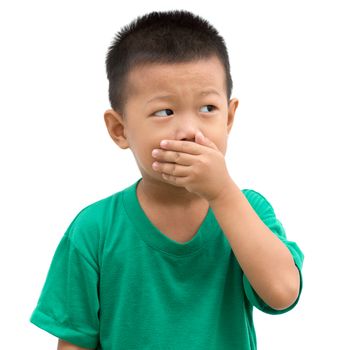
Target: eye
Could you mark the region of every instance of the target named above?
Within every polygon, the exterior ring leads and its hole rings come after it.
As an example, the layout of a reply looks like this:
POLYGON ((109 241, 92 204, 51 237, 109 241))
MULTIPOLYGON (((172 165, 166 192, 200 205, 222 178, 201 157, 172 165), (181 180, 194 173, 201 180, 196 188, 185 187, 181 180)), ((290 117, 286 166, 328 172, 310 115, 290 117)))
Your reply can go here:
POLYGON ((173 113, 171 109, 162 109, 164 110, 160 110, 154 113, 154 115, 158 115, 156 114, 160 112, 166 111, 166 115, 163 114, 162 116, 168 116, 172 113, 173 113))
POLYGON ((210 107, 209 110, 209 112, 214 111, 212 110, 216 109, 216 107, 212 105, 206 105, 202 107, 210 107))
MULTIPOLYGON (((160 110, 154 113, 154 115, 163 116, 165 117, 170 115, 174 113, 173 112, 171 109, 162 109, 164 110, 160 110), (164 115, 159 115, 160 112, 162 112, 165 111, 165 115, 163 114, 164 115)), ((216 109, 216 107, 212 105, 206 105, 201 108, 206 107, 204 108, 208 107, 209 112, 211 112, 216 109)))

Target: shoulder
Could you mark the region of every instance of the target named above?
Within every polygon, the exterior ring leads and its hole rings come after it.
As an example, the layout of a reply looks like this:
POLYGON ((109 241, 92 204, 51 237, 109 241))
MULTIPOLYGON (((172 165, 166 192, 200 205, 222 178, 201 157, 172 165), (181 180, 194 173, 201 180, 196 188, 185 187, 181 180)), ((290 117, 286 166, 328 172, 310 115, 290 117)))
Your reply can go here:
POLYGON ((99 259, 105 238, 110 228, 110 222, 119 215, 115 215, 117 209, 120 196, 119 192, 116 193, 96 201, 84 207, 79 211, 71 222, 63 236, 62 240, 68 243, 68 246, 73 249, 78 251, 91 265, 97 268, 100 259, 99 259))
POLYGON ((76 216, 74 220, 78 222, 80 225, 89 226, 98 224, 102 220, 104 219, 111 207, 113 207, 119 198, 119 192, 99 200, 87 205, 80 210, 76 216))
POLYGON ((108 226, 110 221, 114 215, 113 214, 118 205, 120 194, 118 192, 94 202, 82 208, 76 215, 70 224, 65 234, 76 246, 85 245, 88 243, 93 244, 100 240, 101 236, 108 226))
POLYGON ((269 216, 275 216, 275 213, 273 207, 266 197, 259 192, 255 190, 251 189, 242 189, 241 191, 245 196, 249 202, 250 204, 260 217, 265 218, 269 216))

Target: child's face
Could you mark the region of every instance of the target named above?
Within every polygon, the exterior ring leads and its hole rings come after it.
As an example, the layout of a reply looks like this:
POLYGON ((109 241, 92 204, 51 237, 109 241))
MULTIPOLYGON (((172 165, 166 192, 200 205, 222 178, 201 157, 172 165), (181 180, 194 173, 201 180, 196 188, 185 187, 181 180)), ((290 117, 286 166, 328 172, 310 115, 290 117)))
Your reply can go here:
POLYGON ((232 99, 228 107, 225 84, 225 75, 223 67, 218 58, 214 57, 210 59, 178 64, 150 64, 133 69, 128 76, 128 82, 132 92, 128 97, 125 109, 126 115, 123 121, 118 114, 112 110, 106 111, 105 116, 107 127, 112 137, 121 148, 131 148, 143 177, 164 181, 160 173, 153 170, 152 165, 154 159, 151 154, 153 149, 160 148, 160 141, 164 139, 184 140, 194 142, 196 132, 200 130, 204 135, 214 142, 220 151, 225 155, 227 144, 227 137, 232 125, 235 110, 238 104, 238 99, 232 99), (207 90, 217 91, 214 93, 204 94, 207 90), (119 134, 113 136, 114 131, 119 129, 119 134))

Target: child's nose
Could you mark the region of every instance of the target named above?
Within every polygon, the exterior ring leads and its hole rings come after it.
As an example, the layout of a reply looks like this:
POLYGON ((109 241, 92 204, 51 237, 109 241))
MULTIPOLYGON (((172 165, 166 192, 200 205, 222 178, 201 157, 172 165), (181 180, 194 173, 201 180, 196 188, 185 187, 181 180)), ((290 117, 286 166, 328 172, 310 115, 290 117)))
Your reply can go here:
POLYGON ((176 129, 176 135, 175 135, 177 140, 191 141, 195 142, 195 136, 196 132, 200 130, 198 123, 198 121, 195 116, 191 116, 187 115, 186 117, 178 119, 178 123, 176 129))
POLYGON ((183 139, 180 140, 182 141, 186 141, 193 142, 196 140, 192 138, 192 139, 183 138, 183 139))
POLYGON ((193 141, 195 138, 195 131, 197 131, 193 129, 183 130, 185 129, 181 129, 177 131, 175 136, 177 140, 188 141, 193 141))

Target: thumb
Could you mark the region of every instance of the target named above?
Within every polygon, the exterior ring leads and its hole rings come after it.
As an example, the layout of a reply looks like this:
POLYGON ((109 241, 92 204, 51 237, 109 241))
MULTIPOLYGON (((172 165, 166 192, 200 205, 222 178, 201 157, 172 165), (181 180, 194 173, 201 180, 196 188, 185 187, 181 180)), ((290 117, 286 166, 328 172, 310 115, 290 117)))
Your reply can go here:
POLYGON ((200 144, 217 150, 217 148, 216 146, 209 138, 205 137, 201 131, 197 131, 195 135, 195 142, 200 144))

